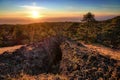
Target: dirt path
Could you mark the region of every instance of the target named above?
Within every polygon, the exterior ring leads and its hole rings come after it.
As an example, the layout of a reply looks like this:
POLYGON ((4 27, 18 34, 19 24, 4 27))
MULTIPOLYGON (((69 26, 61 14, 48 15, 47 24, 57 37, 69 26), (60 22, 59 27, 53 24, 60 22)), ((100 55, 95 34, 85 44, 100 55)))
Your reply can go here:
POLYGON ((11 52, 16 51, 14 50, 18 49, 24 45, 16 45, 18 46, 6 47, 0 48, 0 54, 1 54, 6 51, 11 52))
POLYGON ((120 60, 120 50, 114 50, 101 45, 94 45, 88 44, 90 45, 87 44, 83 44, 90 49, 92 49, 96 51, 97 49, 98 53, 99 51, 101 55, 109 56, 114 59, 119 60, 120 60))

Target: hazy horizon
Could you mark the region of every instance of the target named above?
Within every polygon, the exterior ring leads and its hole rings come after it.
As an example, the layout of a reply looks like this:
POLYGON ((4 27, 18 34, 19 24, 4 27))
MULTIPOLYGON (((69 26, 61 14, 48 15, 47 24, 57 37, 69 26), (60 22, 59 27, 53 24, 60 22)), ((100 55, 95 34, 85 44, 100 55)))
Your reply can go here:
POLYGON ((19 24, 28 23, 45 22, 78 22, 82 19, 83 15, 87 13, 88 12, 92 12, 95 16, 96 20, 104 20, 112 18, 120 15, 120 1, 118 0, 108 0, 104 1, 96 0, 88 0, 84 1, 80 0, 53 0, 55 1, 49 0, 20 0, 22 1, 16 0, 0 0, 0 24, 19 24))

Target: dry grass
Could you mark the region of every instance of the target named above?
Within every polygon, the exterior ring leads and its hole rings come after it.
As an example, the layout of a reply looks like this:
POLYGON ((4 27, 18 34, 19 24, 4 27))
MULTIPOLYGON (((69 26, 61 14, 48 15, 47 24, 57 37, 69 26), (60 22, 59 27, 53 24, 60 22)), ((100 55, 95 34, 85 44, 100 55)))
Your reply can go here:
POLYGON ((0 48, 0 54, 1 54, 7 51, 8 52, 13 52, 17 49, 18 49, 24 45, 15 45, 17 46, 7 47, 0 48))
POLYGON ((68 77, 63 75, 55 74, 46 74, 44 73, 39 75, 33 76, 28 75, 23 73, 23 74, 18 77, 14 78, 12 77, 8 77, 7 80, 68 80, 68 77))
MULTIPOLYGON (((112 59, 109 57, 101 55, 99 54, 104 54, 95 50, 99 49, 98 48, 97 46, 91 45, 82 45, 81 43, 75 42, 71 40, 66 40, 62 42, 62 44, 59 43, 59 39, 53 38, 49 38, 51 39, 46 39, 40 42, 28 45, 19 49, 12 54, 6 53, 0 55, 0 80, 4 79, 7 80, 119 80, 120 78, 120 61, 113 59, 112 59), (61 56, 60 58, 60 54, 62 54, 61 56)), ((106 50, 108 49, 103 48, 106 50)))
POLYGON ((101 45, 97 45, 87 44, 83 44, 90 49, 95 50, 93 51, 98 51, 101 55, 108 56, 114 59, 119 60, 120 60, 120 50, 115 50, 101 45))
MULTIPOLYGON (((116 50, 109 48, 106 47, 101 45, 98 45, 86 44, 83 43, 84 45, 90 49, 92 49, 92 50, 100 52, 101 55, 109 56, 114 59, 119 60, 120 60, 120 50, 116 50)), ((13 52, 17 49, 18 49, 24 45, 15 45, 17 46, 7 47, 0 48, 0 54, 1 54, 7 51, 8 52, 13 52)))

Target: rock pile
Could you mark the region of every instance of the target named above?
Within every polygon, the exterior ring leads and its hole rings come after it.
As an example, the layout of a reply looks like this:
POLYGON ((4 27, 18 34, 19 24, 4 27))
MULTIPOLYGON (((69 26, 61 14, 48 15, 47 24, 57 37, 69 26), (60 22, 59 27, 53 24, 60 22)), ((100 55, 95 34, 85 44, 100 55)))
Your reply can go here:
POLYGON ((63 54, 61 55, 63 56, 62 59, 61 63, 60 68, 61 71, 60 71, 62 75, 64 75, 68 76, 69 80, 87 80, 85 79, 90 80, 119 80, 120 78, 120 61, 115 60, 110 58, 111 57, 105 56, 103 56, 98 53, 99 52, 94 51, 82 46, 79 46, 78 43, 74 43, 70 41, 69 41, 62 43, 61 49, 63 54))

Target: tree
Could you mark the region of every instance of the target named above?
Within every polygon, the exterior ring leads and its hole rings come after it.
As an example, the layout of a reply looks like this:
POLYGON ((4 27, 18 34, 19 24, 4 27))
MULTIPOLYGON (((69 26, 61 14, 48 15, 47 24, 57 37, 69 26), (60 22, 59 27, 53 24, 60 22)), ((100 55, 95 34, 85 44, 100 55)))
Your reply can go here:
POLYGON ((83 16, 83 20, 81 21, 86 22, 92 22, 96 21, 93 14, 90 12, 89 12, 83 16))
POLYGON ((85 30, 85 34, 84 38, 86 43, 88 43, 90 39, 90 36, 94 36, 89 33, 91 33, 90 30, 91 32, 90 28, 94 29, 92 28, 94 24, 95 23, 92 23, 96 21, 93 14, 90 12, 89 12, 83 16, 83 18, 82 22, 87 22, 83 25, 87 28, 85 30))

